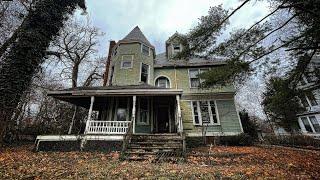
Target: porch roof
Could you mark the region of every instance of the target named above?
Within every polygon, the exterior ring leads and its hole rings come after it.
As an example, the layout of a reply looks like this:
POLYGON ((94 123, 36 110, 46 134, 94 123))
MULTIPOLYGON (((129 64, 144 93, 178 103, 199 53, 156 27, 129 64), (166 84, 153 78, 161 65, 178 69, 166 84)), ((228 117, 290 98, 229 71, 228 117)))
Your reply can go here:
POLYGON ((95 95, 94 109, 98 109, 101 105, 105 104, 107 97, 118 96, 135 96, 133 95, 140 96, 173 96, 182 94, 182 90, 178 89, 160 88, 154 86, 144 84, 144 85, 117 86, 110 86, 88 87, 80 87, 61 90, 49 91, 47 95, 63 101, 65 101, 82 107, 89 108, 90 106, 90 97, 95 95))
POLYGON ((145 96, 151 95, 149 96, 158 96, 177 95, 181 95, 183 91, 180 89, 161 88, 145 84, 141 84, 143 85, 139 85, 117 86, 106 86, 86 87, 82 87, 72 88, 61 90, 50 91, 46 94, 49 96, 57 97, 58 96, 79 96, 83 97, 90 96, 130 96, 134 95, 145 96))

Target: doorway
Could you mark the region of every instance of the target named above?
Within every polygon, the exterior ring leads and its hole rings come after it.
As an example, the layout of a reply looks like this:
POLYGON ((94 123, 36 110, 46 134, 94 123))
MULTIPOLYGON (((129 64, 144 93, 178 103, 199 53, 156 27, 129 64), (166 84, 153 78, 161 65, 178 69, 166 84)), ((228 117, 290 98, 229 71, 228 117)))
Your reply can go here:
POLYGON ((157 128, 156 133, 170 133, 170 111, 169 106, 158 106, 156 110, 156 122, 157 128))

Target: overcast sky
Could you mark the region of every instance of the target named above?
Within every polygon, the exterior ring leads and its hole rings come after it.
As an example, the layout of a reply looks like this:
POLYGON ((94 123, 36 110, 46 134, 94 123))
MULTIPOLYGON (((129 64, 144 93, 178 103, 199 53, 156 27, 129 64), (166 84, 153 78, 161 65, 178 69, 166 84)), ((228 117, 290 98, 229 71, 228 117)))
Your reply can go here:
MULTIPOLYGON (((241 4, 242 2, 238 0, 87 0, 88 13, 93 24, 107 34, 100 41, 99 55, 106 56, 109 40, 120 40, 131 31, 134 27, 138 25, 148 39, 156 48, 157 53, 160 53, 164 51, 164 44, 166 40, 170 36, 177 31, 181 33, 187 33, 189 29, 196 25, 200 16, 206 15, 210 7, 222 4, 225 9, 235 8, 241 4)), ((231 23, 227 31, 237 28, 244 27, 248 27, 264 15, 269 11, 267 3, 259 1, 248 4, 238 12, 230 19, 231 23)))

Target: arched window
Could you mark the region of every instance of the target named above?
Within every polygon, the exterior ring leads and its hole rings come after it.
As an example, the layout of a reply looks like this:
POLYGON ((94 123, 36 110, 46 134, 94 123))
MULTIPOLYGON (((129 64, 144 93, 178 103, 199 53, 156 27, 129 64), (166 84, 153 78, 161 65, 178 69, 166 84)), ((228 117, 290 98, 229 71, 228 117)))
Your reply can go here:
POLYGON ((166 88, 170 88, 170 82, 168 78, 166 77, 160 76, 162 77, 157 78, 156 81, 155 85, 158 87, 166 88))

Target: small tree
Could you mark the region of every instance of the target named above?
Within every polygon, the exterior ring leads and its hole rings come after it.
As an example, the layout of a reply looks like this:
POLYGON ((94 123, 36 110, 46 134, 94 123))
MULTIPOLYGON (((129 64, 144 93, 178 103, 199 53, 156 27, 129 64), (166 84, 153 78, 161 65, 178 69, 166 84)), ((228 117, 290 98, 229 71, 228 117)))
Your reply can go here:
POLYGON ((258 137, 258 126, 256 122, 251 119, 248 113, 244 108, 239 114, 241 121, 244 133, 245 133, 251 136, 252 138, 257 139, 258 137))

